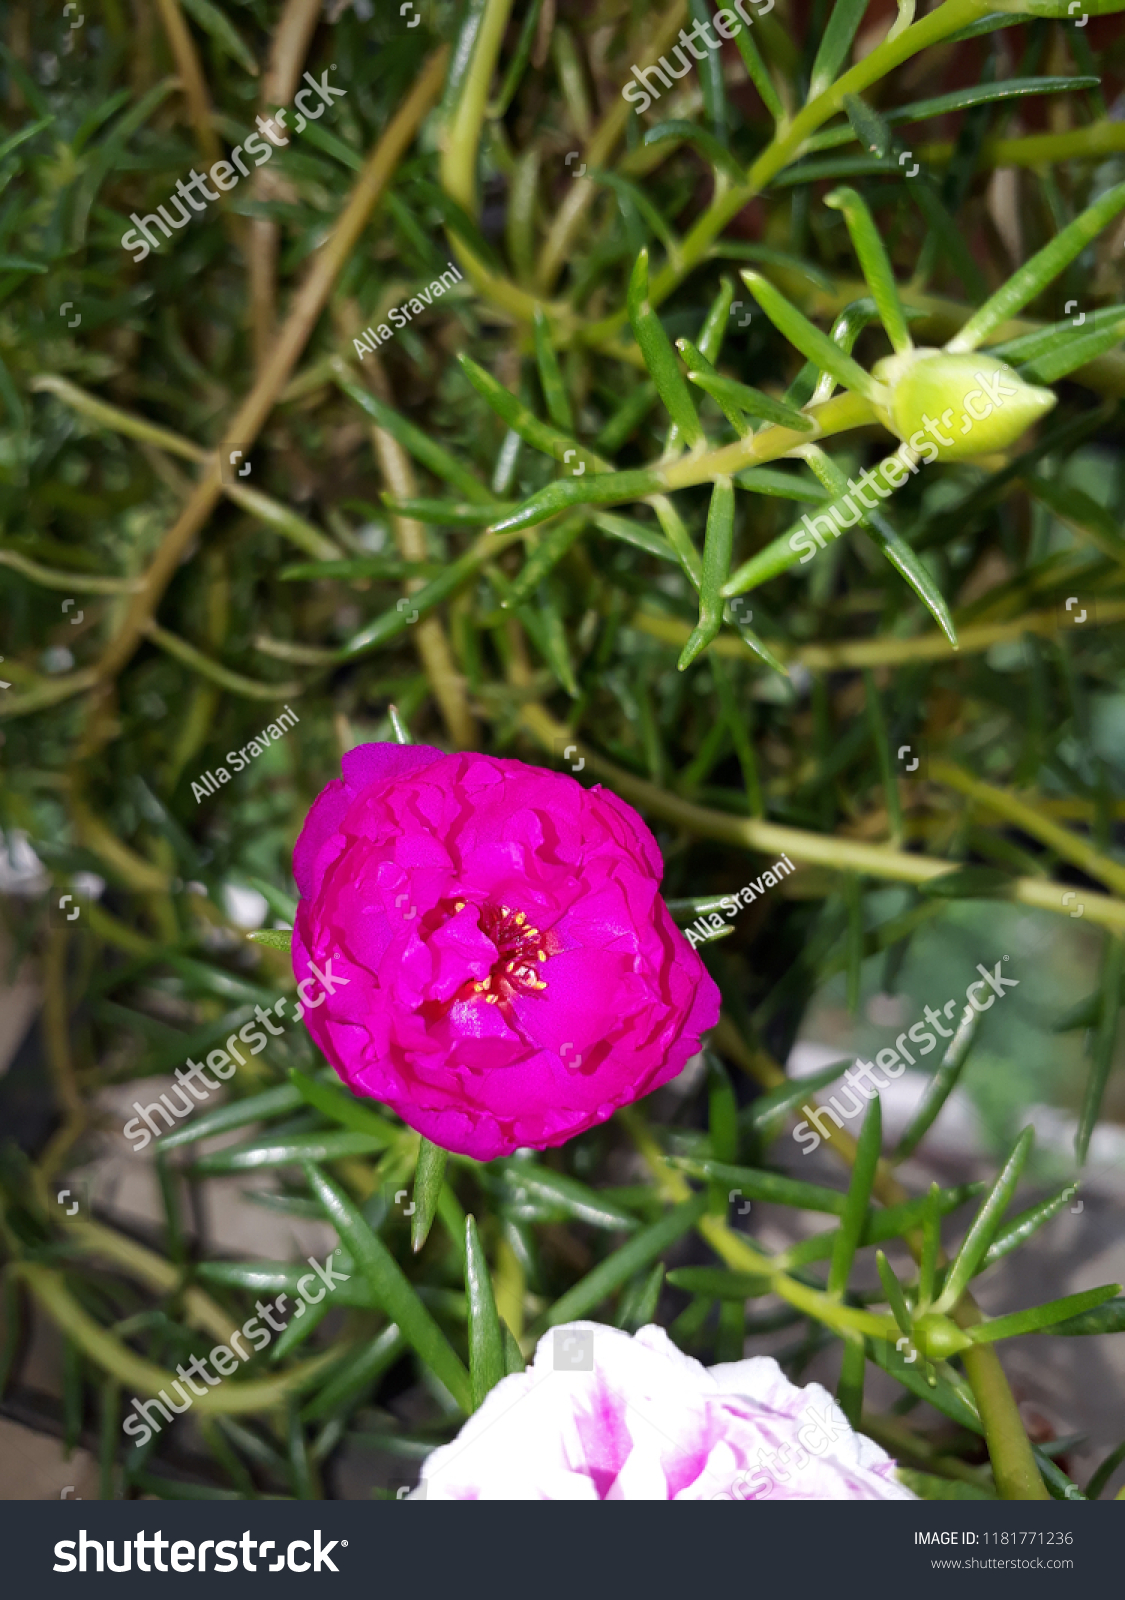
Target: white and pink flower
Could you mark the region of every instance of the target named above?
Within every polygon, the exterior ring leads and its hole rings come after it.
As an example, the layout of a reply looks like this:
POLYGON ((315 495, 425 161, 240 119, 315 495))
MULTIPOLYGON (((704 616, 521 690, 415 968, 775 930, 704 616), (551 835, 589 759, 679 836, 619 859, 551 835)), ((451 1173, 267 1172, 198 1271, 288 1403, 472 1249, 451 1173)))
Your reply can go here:
POLYGON ((451 1443, 434 1451, 425 1462, 418 1498, 450 1500, 624 1500, 799 1499, 910 1500, 916 1497, 895 1478, 895 1463, 875 1443, 851 1429, 833 1398, 817 1383, 801 1388, 789 1383, 772 1357, 756 1357, 708 1368, 681 1352, 658 1326, 646 1326, 634 1336, 605 1325, 579 1321, 553 1330, 539 1344, 532 1368, 502 1380, 451 1443))

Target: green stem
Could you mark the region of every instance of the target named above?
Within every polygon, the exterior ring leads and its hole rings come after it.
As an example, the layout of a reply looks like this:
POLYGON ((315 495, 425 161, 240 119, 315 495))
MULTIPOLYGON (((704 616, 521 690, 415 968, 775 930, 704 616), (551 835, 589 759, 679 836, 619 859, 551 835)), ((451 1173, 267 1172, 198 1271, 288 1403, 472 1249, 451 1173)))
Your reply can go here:
MULTIPOLYGON (((17 1268, 37 1301, 62 1332, 75 1341, 96 1365, 131 1391, 154 1396, 176 1382, 176 1375, 136 1355, 118 1338, 98 1325, 70 1294, 60 1273, 38 1264, 22 1261, 17 1268)), ((194 1399, 201 1412, 234 1414, 267 1410, 283 1402, 288 1395, 299 1392, 338 1357, 332 1349, 283 1374, 268 1379, 221 1385, 194 1399)))
MULTIPOLYGON (((897 38, 887 39, 799 112, 790 125, 775 137, 749 169, 745 183, 716 198, 683 240, 677 262, 667 263, 651 284, 650 301, 654 306, 662 302, 702 259, 729 222, 764 188, 777 173, 800 155, 803 144, 819 126, 843 109, 845 95, 858 94, 925 47, 936 44, 964 27, 988 10, 987 0, 946 0, 931 15, 905 29, 897 38)), ((625 319, 621 311, 581 330, 582 343, 601 344, 616 334, 625 319)))

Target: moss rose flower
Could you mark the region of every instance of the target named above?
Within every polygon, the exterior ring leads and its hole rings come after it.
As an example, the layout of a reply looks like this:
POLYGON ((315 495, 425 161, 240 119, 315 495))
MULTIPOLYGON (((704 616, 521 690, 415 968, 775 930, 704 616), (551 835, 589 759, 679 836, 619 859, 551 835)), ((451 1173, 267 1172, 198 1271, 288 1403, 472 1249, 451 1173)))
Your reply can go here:
POLYGON ((678 1349, 659 1326, 644 1327, 634 1336, 605 1325, 580 1322, 555 1328, 539 1342, 533 1367, 500 1380, 451 1444, 440 1447, 427 1458, 416 1498, 451 1500, 909 1500, 917 1498, 895 1478, 895 1462, 871 1440, 853 1432, 833 1398, 817 1383, 801 1388, 788 1382, 774 1358, 760 1356, 707 1368, 678 1349))
POLYGON ((560 1144, 677 1075, 719 1016, 718 990, 659 898, 662 858, 650 832, 633 809, 610 792, 515 760, 415 746, 368 744, 344 756, 343 779, 327 785, 311 809, 294 851, 294 873, 302 896, 292 943, 297 980, 312 979, 305 1014, 311 1035, 354 1092, 386 1102, 411 1126, 444 1148, 488 1161, 518 1148, 560 1144))

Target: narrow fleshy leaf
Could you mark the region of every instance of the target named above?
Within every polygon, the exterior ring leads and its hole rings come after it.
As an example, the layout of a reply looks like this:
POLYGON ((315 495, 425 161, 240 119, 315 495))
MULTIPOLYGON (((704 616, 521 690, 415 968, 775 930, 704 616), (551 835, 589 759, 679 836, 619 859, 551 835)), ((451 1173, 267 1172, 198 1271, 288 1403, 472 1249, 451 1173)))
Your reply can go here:
POLYGON ((388 717, 397 744, 402 745, 409 745, 414 742, 403 718, 396 705, 392 704, 388 707, 388 717))
POLYGON ((1068 1206, 1078 1191, 1079 1185, 1074 1182, 1062 1187, 1058 1192, 1018 1215, 996 1235, 982 1261, 982 1270, 990 1266, 1021 1245, 1044 1225, 1068 1206))
POLYGON ((1094 1309, 1068 1319, 1065 1323, 1053 1325, 1050 1331, 1055 1335, 1084 1336, 1125 1331, 1125 1297, 1119 1296, 1104 1302, 1094 1309))
POLYGON ((247 939, 252 942, 270 948, 290 951, 293 937, 293 928, 287 929, 269 929, 253 931, 247 934, 247 939))
POLYGON ((1125 315, 1125 305, 1117 305, 1079 313, 1081 322, 1073 314, 1064 320, 1050 324, 988 348, 988 354, 999 358, 1022 371, 1039 358, 1070 347, 1075 340, 1117 324, 1125 315))
POLYGON ((733 485, 729 477, 717 477, 714 482, 708 516, 702 565, 700 596, 700 620, 683 649, 678 662, 679 671, 685 670, 717 635, 721 627, 723 614, 722 587, 727 580, 733 541, 734 495, 733 485))
POLYGON ((936 1310, 945 1311, 954 1307, 972 1278, 979 1271, 988 1248, 996 1234, 1030 1152, 1034 1138, 1034 1130, 1030 1126, 1022 1131, 992 1189, 983 1202, 946 1277, 942 1293, 936 1304, 936 1310))
POLYGON ((855 1254, 865 1229, 873 1184, 881 1150, 882 1132, 881 1102, 877 1093, 869 1103, 858 1139, 854 1166, 839 1229, 836 1237, 826 1288, 830 1295, 843 1295, 849 1281, 855 1254))
POLYGON ((1119 1465, 1125 1460, 1125 1440, 1107 1456, 1092 1475, 1086 1486, 1085 1493, 1088 1500, 1098 1499, 1119 1465))
POLYGON ((334 1121, 355 1132, 361 1133, 381 1141, 384 1149, 403 1137, 404 1131, 390 1122, 375 1109, 373 1104, 358 1098, 339 1086, 320 1082, 297 1069, 290 1069, 290 1080, 300 1099, 334 1121))
POLYGON ((705 1054, 708 1077, 708 1128, 712 1157, 719 1162, 730 1163, 736 1160, 738 1152, 738 1134, 737 1105, 729 1076, 721 1061, 710 1051, 705 1054))
POLYGON ((876 1253, 876 1265, 890 1307, 896 1323, 904 1335, 909 1335, 911 1331, 911 1321, 900 1284, 884 1253, 880 1249, 876 1253))
POLYGON ((1039 1332, 1058 1324, 1095 1311, 1122 1293, 1122 1284, 1110 1284, 1062 1298, 1048 1303, 977 1324, 967 1330, 974 1343, 993 1342, 1023 1334, 1039 1332))
POLYGON ((758 92, 766 109, 777 124, 782 122, 786 114, 773 80, 749 28, 743 27, 735 35, 735 43, 751 80, 758 92))
POLYGON ((641 187, 619 173, 600 168, 590 168, 584 176, 591 181, 608 187, 617 195, 619 202, 634 206, 648 225, 653 234, 659 238, 670 258, 677 253, 677 245, 671 230, 660 212, 641 187))
POLYGON ((731 279, 724 275, 720 281, 720 289, 709 309, 699 333, 696 347, 706 363, 712 363, 718 360, 730 325, 730 309, 733 298, 734 286, 731 279))
POLYGON ((674 138, 693 144, 717 172, 721 172, 737 185, 745 182, 745 173, 731 153, 714 134, 694 123, 683 119, 668 119, 646 130, 643 145, 652 145, 674 138))
POLYGON ((959 1426, 982 1436, 985 1430, 973 1405, 972 1391, 966 1387, 964 1394, 939 1373, 926 1374, 919 1370, 921 1364, 908 1348, 897 1350, 889 1340, 866 1340, 869 1358, 919 1399, 923 1400, 959 1426))
POLYGON ((707 1208, 707 1194, 700 1193, 672 1208, 658 1221, 639 1233, 625 1245, 610 1255, 555 1302, 544 1318, 546 1326, 550 1327, 587 1316, 638 1271, 652 1262, 701 1219, 707 1208))
POLYGON ((808 98, 810 102, 822 95, 839 76, 861 22, 868 7, 868 0, 835 0, 811 68, 808 98))
POLYGON ((865 279, 870 289, 884 327, 895 351, 900 352, 913 347, 889 258, 868 208, 857 191, 849 187, 843 187, 825 196, 825 204, 842 212, 865 279))
POLYGON ((643 249, 638 255, 630 280, 628 295, 629 320, 646 365, 664 406, 689 448, 694 448, 704 442, 704 435, 686 383, 681 373, 670 341, 649 301, 648 251, 643 249))
POLYGON ((499 520, 489 531, 495 534, 513 533, 538 524, 558 512, 580 505, 607 505, 628 503, 662 492, 666 486, 660 473, 654 469, 612 472, 575 478, 562 478, 531 495, 518 510, 499 520))
POLYGON ((1120 1009, 1121 984, 1125 959, 1125 939, 1106 931, 1099 990, 1100 996, 1098 1029, 1094 1037, 1090 1068, 1075 1138, 1076 1157, 1081 1166, 1086 1161, 1091 1137, 1099 1115, 1114 1056, 1120 1009))
POLYGON ((688 381, 701 388, 715 400, 740 438, 746 438, 752 434, 751 425, 741 409, 729 399, 724 379, 714 387, 708 387, 707 380, 720 378, 712 365, 703 354, 690 340, 681 337, 674 342, 688 370, 688 381))
POLYGON ((987 340, 990 334, 1014 317, 1060 274, 1125 206, 1125 183, 1118 183, 1059 232, 1049 243, 1022 266, 981 306, 945 348, 951 352, 967 352, 975 349, 987 340))
POLYGON ((757 1199, 840 1216, 845 1212, 846 1196, 842 1192, 770 1171, 715 1161, 681 1157, 674 1163, 692 1176, 727 1186, 728 1190, 740 1191, 743 1199, 757 1199))
POLYGON ((667 1273, 667 1281, 670 1286, 694 1295, 705 1295, 711 1298, 741 1301, 771 1293, 772 1281, 768 1276, 751 1274, 712 1267, 687 1267, 673 1269, 667 1273))
POLYGON ((683 521, 669 497, 658 494, 649 499, 668 542, 697 593, 702 584, 702 560, 683 521))
POLYGON ((1029 361, 1019 369, 1020 376, 1030 383, 1045 385, 1052 384, 1113 349, 1125 339, 1125 317, 1119 317, 1106 325, 1090 329, 1063 346, 1029 361))
POLYGON ((874 403, 882 396, 882 386, 839 348, 828 335, 814 325, 767 280, 756 273, 744 269, 740 276, 776 328, 793 346, 824 371, 830 372, 842 387, 857 392, 874 403))
MULTIPOLYGON (((728 115, 725 90, 723 56, 721 50, 706 49, 696 67, 706 114, 710 122, 719 148, 724 149, 728 134, 728 115)), ((713 23, 713 12, 707 0, 689 0, 689 12, 696 26, 693 36, 698 37, 699 26, 705 28, 713 23)), ((741 182, 742 174, 735 164, 734 183, 741 182)))
POLYGON ((577 475, 582 471, 604 473, 612 470, 610 464, 603 458, 571 436, 537 418, 522 401, 464 353, 457 357, 469 381, 485 401, 519 436, 536 449, 552 457, 577 475))
POLYGON ((570 435, 574 432, 573 416, 558 360, 551 341, 549 324, 541 308, 537 306, 534 321, 534 336, 536 356, 541 386, 551 421, 563 434, 570 435))
POLYGON ((653 1322, 660 1294, 664 1283, 665 1270, 663 1262, 657 1262, 648 1272, 640 1275, 623 1291, 615 1324, 628 1331, 634 1331, 653 1322))
POLYGON ((504 1166, 504 1185, 513 1193, 526 1192, 537 1197, 571 1219, 594 1227, 635 1231, 638 1221, 632 1214, 601 1196, 597 1191, 575 1179, 530 1162, 513 1161, 504 1166))
MULTIPOLYGON (((891 152, 892 140, 887 121, 858 95, 844 94, 843 106, 852 130, 866 152, 884 158, 891 152)), ((825 203, 831 205, 831 198, 826 196, 825 203)))
POLYGON ((941 1191, 936 1181, 931 1183, 923 1225, 923 1241, 919 1267, 919 1302, 922 1307, 928 1307, 933 1301, 937 1258, 940 1250, 940 1217, 941 1191))
POLYGON ((427 1239, 436 1211, 449 1152, 421 1137, 415 1172, 412 1199, 414 1210, 411 1220, 411 1243, 414 1254, 421 1250, 427 1239))
POLYGON ((852 1062, 848 1058, 826 1066, 798 1080, 785 1083, 754 1100, 749 1108, 748 1119, 753 1127, 761 1131, 785 1118, 789 1114, 798 1110, 816 1094, 837 1080, 852 1062))
MULTIPOLYGON (((396 515, 432 524, 457 527, 482 527, 513 508, 515 503, 495 502, 475 504, 426 498, 400 499, 388 492, 381 496, 383 504, 396 515)), ((401 567, 405 575, 413 567, 423 565, 402 562, 401 567)))
POLYGON ((466 1219, 466 1291, 468 1302, 468 1329, 472 1409, 477 1410, 491 1390, 505 1375, 504 1341, 495 1301, 487 1260, 481 1245, 474 1217, 470 1214, 466 1219))
POLYGON ((372 1339, 366 1342, 334 1370, 326 1382, 302 1408, 302 1419, 307 1422, 320 1421, 337 1414, 345 1413, 372 1388, 377 1378, 391 1367, 408 1347, 395 1324, 391 1323, 372 1339))
MULTIPOLYGON (((903 106, 891 108, 881 113, 882 121, 893 126, 927 120, 982 105, 1010 99, 1024 99, 1037 94, 1074 93, 1099 87, 1100 78, 1088 76, 1044 76, 1005 79, 998 82, 973 85, 903 106)), ((809 154, 846 144, 855 136, 863 142, 861 131, 853 124, 836 126, 814 135, 804 147, 809 154)))
POLYGON ((836 1394, 837 1401, 847 1420, 854 1429, 859 1430, 862 1417, 866 1368, 866 1351, 864 1337, 854 1330, 847 1330, 843 1333, 841 1364, 836 1394))
POLYGON ((326 1217, 349 1250, 384 1312, 399 1328, 404 1338, 435 1374, 466 1413, 473 1409, 471 1379, 452 1347, 382 1241, 373 1233, 351 1199, 311 1161, 304 1168, 309 1187, 321 1202, 326 1217))
POLYGON ((609 537, 634 546, 660 559, 679 564, 678 554, 663 536, 649 525, 607 512, 597 512, 591 517, 595 527, 609 537))
POLYGON ((450 484, 468 501, 483 504, 490 504, 495 500, 484 485, 453 456, 395 410, 353 379, 345 363, 341 361, 334 368, 335 380, 341 391, 432 473, 450 484))
POLYGON ((517 1341, 505 1322, 501 1318, 501 1326, 503 1338, 504 1361, 505 1375, 511 1375, 520 1373, 526 1370, 526 1363, 517 1341))
POLYGON ((760 776, 751 733, 753 725, 753 705, 738 704, 730 673, 721 658, 715 653, 711 661, 711 669, 722 718, 725 724, 742 773, 748 805, 753 816, 760 817, 764 815, 760 776))
POLYGON ((293 1110, 302 1104, 302 1096, 295 1087, 283 1085, 255 1095, 220 1106, 191 1119, 181 1126, 161 1136, 158 1144, 166 1152, 178 1147, 215 1136, 254 1122, 264 1121, 293 1110))
MULTIPOLYGON (((749 415, 785 427, 804 432, 812 431, 815 425, 808 416, 750 386, 704 369, 695 369, 688 372, 688 380, 716 400, 733 422, 729 408, 737 408, 749 415)), ((688 341, 677 341, 685 346, 688 341)))
MULTIPOLYGON (((352 660, 384 645, 404 631, 430 610, 448 598, 479 569, 490 555, 497 554, 500 547, 493 543, 490 550, 481 540, 475 546, 448 564, 443 573, 399 601, 349 639, 336 654, 340 661, 352 660)), ((561 480, 549 488, 564 491, 582 480, 561 480)), ((514 514, 496 526, 507 529, 516 518, 514 514)), ((551 514, 549 510, 533 520, 543 520, 551 514)), ((563 504, 567 504, 564 493, 563 504)))
POLYGON ((510 591, 501 601, 502 608, 513 609, 523 604, 581 536, 588 525, 586 517, 579 515, 565 519, 546 533, 538 546, 528 558, 513 583, 510 591))
POLYGON ((382 1136, 342 1129, 318 1133, 291 1135, 282 1134, 246 1145, 212 1152, 197 1159, 192 1170, 200 1176, 268 1169, 311 1161, 332 1161, 352 1156, 372 1154, 387 1147, 382 1136))

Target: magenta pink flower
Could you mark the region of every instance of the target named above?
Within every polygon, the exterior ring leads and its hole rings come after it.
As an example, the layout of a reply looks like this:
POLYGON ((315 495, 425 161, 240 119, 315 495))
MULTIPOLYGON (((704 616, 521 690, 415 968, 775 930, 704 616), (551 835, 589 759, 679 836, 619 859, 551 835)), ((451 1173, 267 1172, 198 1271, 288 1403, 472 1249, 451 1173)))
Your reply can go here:
POLYGON ((488 1161, 522 1147, 558 1145, 677 1075, 719 1016, 718 989, 668 913, 658 891, 663 862, 653 837, 634 810, 610 792, 513 760, 468 753, 447 755, 431 747, 368 744, 345 755, 342 780, 328 784, 312 807, 294 851, 294 874, 302 895, 292 944, 295 976, 314 980, 305 1014, 313 1038, 354 1092, 386 1102, 411 1126, 444 1148, 488 1161), (331 974, 316 998, 316 985, 331 959, 331 974))

